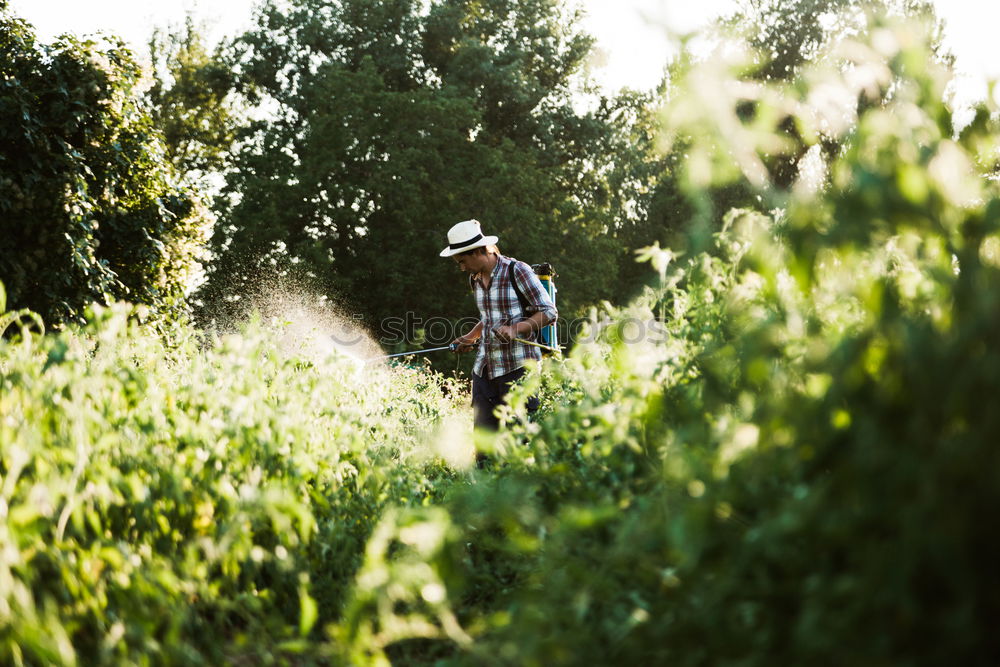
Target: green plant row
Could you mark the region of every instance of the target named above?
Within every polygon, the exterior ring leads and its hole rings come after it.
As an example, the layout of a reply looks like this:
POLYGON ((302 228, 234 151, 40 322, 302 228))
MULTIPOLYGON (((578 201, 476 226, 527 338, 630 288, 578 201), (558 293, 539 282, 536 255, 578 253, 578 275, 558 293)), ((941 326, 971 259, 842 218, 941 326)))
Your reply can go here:
POLYGON ((86 328, 42 337, 29 334, 0 343, 0 662, 7 664, 173 664, 268 663, 281 656, 315 656, 323 647, 307 640, 339 616, 344 597, 372 529, 387 505, 419 505, 433 501, 453 475, 426 446, 440 420, 458 413, 455 387, 424 371, 375 367, 339 355, 313 363, 282 353, 277 336, 260 325, 210 343, 180 328, 169 346, 145 332, 131 308, 92 309, 86 328))

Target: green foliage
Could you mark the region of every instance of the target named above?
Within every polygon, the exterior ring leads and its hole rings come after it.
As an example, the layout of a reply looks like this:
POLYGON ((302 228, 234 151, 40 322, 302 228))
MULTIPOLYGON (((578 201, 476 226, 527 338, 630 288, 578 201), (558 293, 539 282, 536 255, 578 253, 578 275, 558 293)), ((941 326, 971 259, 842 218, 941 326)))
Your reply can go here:
MULTIPOLYGON (((917 17, 928 22, 933 58, 950 65, 953 57, 942 48, 942 24, 937 21, 933 5, 925 0, 741 0, 733 13, 719 22, 725 42, 731 48, 747 49, 744 78, 775 82, 796 80, 802 68, 840 62, 840 55, 836 51, 845 41, 864 34, 871 16, 882 14, 900 17, 917 17)), ((774 137, 774 141, 789 141, 798 146, 799 151, 769 149, 760 156, 768 163, 768 175, 774 188, 791 188, 799 172, 799 166, 812 142, 803 140, 796 125, 789 119, 774 137)), ((702 214, 711 199, 715 219, 710 229, 717 230, 722 219, 732 207, 758 207, 755 188, 741 187, 740 181, 725 178, 714 184, 697 198, 702 214)), ((843 144, 827 133, 818 146, 828 163, 839 155, 843 144)), ((742 99, 736 113, 743 119, 754 117, 758 111, 758 100, 742 99)), ((861 104, 878 105, 882 100, 867 97, 861 104)), ((712 95, 715 91, 691 90, 701 95, 712 95)), ((886 95, 890 94, 891 86, 883 89, 886 95)), ((721 106, 728 111, 730 101, 721 106)))
MULTIPOLYGON (((958 129, 944 95, 951 74, 935 54, 933 25, 869 17, 865 28, 789 78, 760 78, 759 56, 733 49, 724 57, 681 64, 663 116, 668 143, 685 151, 669 164, 699 218, 682 250, 653 244, 636 256, 651 266, 652 283, 628 306, 595 308, 590 329, 570 356, 531 373, 504 414, 507 431, 473 436, 457 385, 416 369, 375 369, 344 358, 322 361, 289 356, 257 324, 242 334, 206 341, 179 327, 170 348, 140 331, 125 309, 97 310, 85 329, 35 337, 28 327, 0 344, 0 651, 5 662, 110 664, 155 662, 497 665, 606 664, 994 664, 1000 650, 991 622, 998 614, 1000 544, 988 521, 1000 508, 1000 418, 990 399, 1000 391, 1000 319, 995 301, 1000 287, 1000 110, 992 99, 975 107, 972 122, 958 129), (752 194, 757 206, 731 209, 716 230, 703 199, 722 186, 752 194), (472 442, 491 456, 482 469, 469 471, 472 442), (529 419, 524 400, 534 392, 544 397, 541 413, 529 419), (798 169, 789 183, 780 179, 791 156, 798 169)), ((383 96, 378 110, 402 102, 381 83, 406 71, 405 57, 386 70, 362 57, 356 67, 326 72, 363 112, 373 90, 383 96)), ((408 49, 375 33, 365 48, 408 49)))
POLYGON ((230 96, 232 77, 218 53, 208 52, 203 33, 189 15, 182 29, 156 31, 150 39, 149 48, 153 66, 154 84, 147 93, 151 106, 153 123, 162 132, 168 159, 176 172, 195 182, 210 173, 221 171, 225 167, 235 136, 235 112, 230 96))
MULTIPOLYGON (((689 139, 684 181, 698 186, 729 182, 757 193, 769 214, 745 209, 729 212, 723 231, 694 237, 685 257, 654 246, 641 255, 659 272, 660 283, 626 309, 609 309, 594 344, 579 346, 570 359, 533 378, 521 396, 541 390, 556 399, 536 422, 526 422, 522 403, 511 413, 522 421, 495 443, 502 465, 449 503, 449 516, 404 518, 431 522, 447 540, 430 555, 433 571, 450 574, 447 597, 473 642, 453 640, 452 664, 889 664, 992 663, 1000 653, 991 625, 1000 584, 993 568, 1000 546, 984 519, 1000 507, 996 469, 1000 424, 988 398, 999 391, 995 295, 1000 287, 1000 192, 993 179, 1000 143, 996 106, 979 106, 973 123, 956 135, 944 93, 950 74, 936 62, 925 26, 871 20, 869 42, 845 41, 838 63, 819 63, 788 83, 755 80, 753 60, 705 62, 685 73, 665 118, 689 139), (828 135, 846 147, 826 168, 829 185, 803 171, 791 189, 774 188, 768 157, 800 149, 782 138, 791 122, 811 149, 828 135), (724 106, 702 104, 704 89, 735 91, 724 106), (759 105, 753 118, 740 113, 747 98, 759 105), (635 343, 635 323, 647 322, 647 334, 635 343)), ((388 656, 416 659, 403 642, 388 656)), ((373 590, 359 579, 359 596, 373 590)))
MULTIPOLYGON (((760 68, 756 76, 768 80, 792 80, 804 65, 815 64, 825 57, 830 45, 862 34, 868 25, 866 15, 885 13, 902 17, 918 17, 935 21, 934 3, 923 0, 794 0, 783 2, 772 0, 740 0, 736 11, 722 23, 743 34, 754 51, 760 68)), ((941 56, 940 37, 940 26, 936 26, 933 36, 932 48, 936 56, 941 56)))
POLYGON ((619 268, 630 250, 614 235, 625 222, 620 204, 636 191, 631 180, 609 183, 608 172, 639 158, 623 135, 627 112, 639 106, 638 101, 605 102, 592 112, 577 112, 572 95, 585 87, 581 72, 592 41, 579 32, 575 14, 564 1, 442 0, 427 4, 409 0, 378 3, 356 0, 340 3, 300 0, 263 6, 255 28, 233 43, 230 55, 239 90, 271 117, 246 127, 222 200, 209 282, 203 295, 208 316, 239 309, 277 274, 291 273, 360 314, 376 329, 386 317, 462 317, 455 303, 471 305, 467 287, 448 261, 412 262, 412 257, 436 258, 451 223, 477 216, 489 231, 500 236, 502 251, 530 262, 552 261, 567 285, 564 314, 617 295, 619 268))
POLYGON ((163 165, 160 142, 137 92, 142 72, 122 43, 110 38, 100 42, 64 36, 50 46, 37 44, 30 26, 3 10, 0 14, 0 66, 3 76, 0 104, 0 230, 4 250, 0 254, 0 272, 13 308, 30 308, 51 325, 81 320, 88 303, 122 299, 147 305, 164 316, 176 317, 185 311, 185 291, 197 267, 196 260, 205 236, 207 213, 190 192, 174 186, 170 170, 163 165))
POLYGON ((456 389, 423 371, 389 370, 339 356, 309 360, 283 354, 275 335, 258 327, 210 343, 177 331, 171 349, 141 330, 126 307, 91 311, 88 326, 45 337, 0 342, 0 567, 0 662, 7 664, 211 664, 320 659, 326 648, 309 640, 337 617, 371 531, 386 505, 418 505, 434 500, 454 475, 424 448, 439 421, 458 411, 441 390, 456 389))

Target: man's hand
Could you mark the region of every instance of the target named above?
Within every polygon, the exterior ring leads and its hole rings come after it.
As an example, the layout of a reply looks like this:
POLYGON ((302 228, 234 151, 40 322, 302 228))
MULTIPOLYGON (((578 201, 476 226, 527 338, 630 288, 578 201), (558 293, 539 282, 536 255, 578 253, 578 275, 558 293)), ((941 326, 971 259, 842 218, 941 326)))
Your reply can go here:
POLYGON ((514 325, 502 325, 497 327, 493 330, 494 334, 499 341, 503 343, 509 343, 519 336, 514 325))
POLYGON ((455 345, 455 353, 464 353, 472 350, 475 345, 476 341, 475 339, 470 340, 464 336, 460 336, 453 341, 452 345, 455 345))

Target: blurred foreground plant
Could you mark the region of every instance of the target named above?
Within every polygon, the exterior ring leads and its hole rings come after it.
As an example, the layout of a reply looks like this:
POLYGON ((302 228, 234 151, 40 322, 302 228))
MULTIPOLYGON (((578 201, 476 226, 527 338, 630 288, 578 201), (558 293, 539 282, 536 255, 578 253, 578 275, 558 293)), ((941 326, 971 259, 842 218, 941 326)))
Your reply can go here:
POLYGON ((722 231, 709 232, 712 212, 703 205, 681 260, 655 247, 641 253, 659 272, 660 282, 627 308, 608 308, 597 343, 579 346, 570 359, 533 376, 520 396, 545 388, 564 397, 535 423, 516 402, 510 416, 520 421, 495 443, 502 462, 449 504, 452 542, 469 556, 442 547, 429 556, 429 568, 459 568, 446 595, 474 644, 455 643, 452 662, 466 664, 790 664, 859 662, 881 664, 991 663, 1000 657, 1000 646, 989 622, 998 612, 1000 542, 985 519, 1000 509, 1000 417, 990 398, 1000 392, 1000 260, 1000 193, 995 179, 1000 135, 993 98, 976 106, 971 124, 956 128, 946 92, 951 73, 936 60, 928 26, 869 17, 865 36, 839 42, 835 59, 802 70, 787 83, 754 77, 760 61, 732 49, 701 63, 687 62, 664 116, 669 135, 685 146, 684 178, 696 202, 704 188, 732 182, 757 194, 761 210, 731 210, 722 231), (654 318, 670 335, 631 342, 623 327, 654 318), (786 155, 803 155, 793 187, 778 187, 774 171, 786 155), (844 147, 829 159, 819 147, 833 138, 844 147))

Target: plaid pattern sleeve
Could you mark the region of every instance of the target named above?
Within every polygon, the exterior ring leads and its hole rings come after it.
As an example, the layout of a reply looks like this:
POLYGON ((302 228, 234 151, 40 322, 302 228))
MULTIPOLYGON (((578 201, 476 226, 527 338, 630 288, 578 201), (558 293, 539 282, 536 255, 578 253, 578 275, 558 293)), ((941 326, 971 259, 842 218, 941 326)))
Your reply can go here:
POLYGON ((493 329, 502 325, 512 324, 525 319, 535 312, 545 312, 554 320, 558 315, 556 307, 534 272, 526 263, 500 255, 492 273, 489 289, 485 289, 481 281, 475 279, 473 286, 476 301, 484 327, 473 371, 481 377, 492 378, 507 374, 522 367, 529 360, 541 360, 541 354, 538 348, 517 342, 503 343, 494 336, 493 329), (526 301, 526 307, 523 311, 511 278, 511 267, 513 263, 513 277, 526 301))

